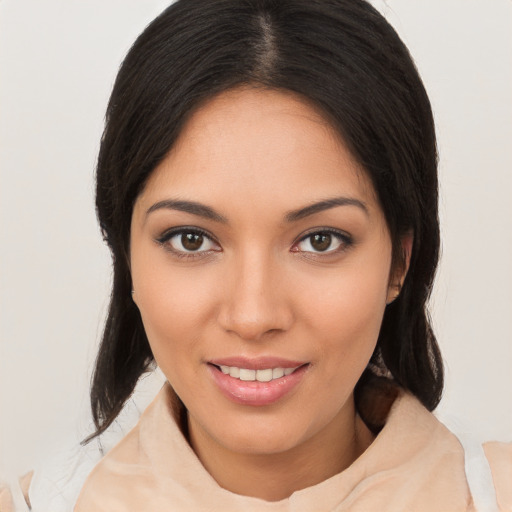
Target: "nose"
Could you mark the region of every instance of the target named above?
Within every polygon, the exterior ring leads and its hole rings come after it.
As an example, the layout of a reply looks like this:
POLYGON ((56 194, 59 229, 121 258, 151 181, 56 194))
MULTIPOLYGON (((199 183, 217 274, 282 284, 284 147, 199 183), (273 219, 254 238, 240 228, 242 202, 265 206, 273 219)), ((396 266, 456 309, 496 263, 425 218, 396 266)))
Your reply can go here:
POLYGON ((291 301, 287 294, 287 286, 279 265, 270 261, 270 258, 260 255, 254 251, 230 265, 229 274, 223 286, 223 298, 218 318, 219 325, 226 331, 232 333, 245 340, 252 341, 258 341, 269 335, 289 330, 293 322, 293 315, 291 301))

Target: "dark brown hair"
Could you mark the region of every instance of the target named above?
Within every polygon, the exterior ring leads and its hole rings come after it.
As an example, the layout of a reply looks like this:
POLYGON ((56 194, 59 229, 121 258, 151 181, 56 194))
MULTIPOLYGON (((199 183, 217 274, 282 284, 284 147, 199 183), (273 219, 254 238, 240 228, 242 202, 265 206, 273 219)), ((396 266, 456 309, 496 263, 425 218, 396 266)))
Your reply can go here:
POLYGON ((441 356, 430 324, 426 307, 438 261, 439 241, 436 140, 430 103, 412 59, 396 32, 370 4, 363 0, 178 0, 153 21, 137 39, 122 64, 109 102, 97 168, 97 212, 101 228, 112 253, 114 271, 111 301, 90 391, 97 436, 115 419, 140 377, 152 363, 153 358, 138 310, 131 299, 131 279, 129 263, 130 225, 133 206, 149 175, 171 149, 188 117, 203 102, 221 92, 243 84, 292 91, 316 106, 332 123, 373 182, 391 233, 395 263, 401 260, 401 237, 408 232, 415 233, 409 270, 398 299, 387 307, 372 362, 358 386, 373 373, 383 374, 414 394, 431 411, 440 401, 443 384, 441 356))

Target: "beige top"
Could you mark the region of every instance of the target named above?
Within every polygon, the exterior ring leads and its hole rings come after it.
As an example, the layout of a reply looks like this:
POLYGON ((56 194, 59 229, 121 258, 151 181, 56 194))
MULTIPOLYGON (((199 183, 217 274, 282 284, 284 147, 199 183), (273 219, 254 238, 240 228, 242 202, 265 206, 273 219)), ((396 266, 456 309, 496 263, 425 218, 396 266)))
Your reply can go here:
MULTIPOLYGON (((403 393, 395 400, 384 428, 365 452, 346 470, 319 484, 293 493, 289 498, 276 502, 268 502, 255 498, 236 495, 220 487, 204 468, 190 447, 177 425, 172 405, 173 395, 170 385, 166 385, 144 413, 136 427, 100 461, 89 476, 81 492, 74 512, 103 512, 206 511, 221 510, 225 512, 253 511, 292 512, 319 511, 385 512, 458 511, 470 512, 475 510, 467 482, 464 464, 464 451, 457 438, 411 395, 403 393)), ((501 510, 512 510, 510 473, 512 469, 512 457, 494 446, 487 447, 488 455, 495 451, 500 453, 496 456, 509 471, 496 469, 498 477, 505 489, 501 496, 501 510)))
MULTIPOLYGON (((497 503, 501 512, 512 512, 512 444, 488 443, 483 446, 492 471, 496 493, 483 493, 488 500, 473 500, 469 489, 467 475, 475 454, 464 450, 457 438, 413 397, 402 392, 391 407, 385 426, 366 451, 346 470, 319 484, 296 492, 287 499, 274 503, 234 494, 220 487, 202 466, 177 425, 174 394, 167 383, 132 430, 96 464, 85 481, 78 479, 77 491, 81 489, 74 512, 215 511, 331 511, 456 512, 495 511, 497 503)), ((45 512, 71 512, 76 498, 56 506, 40 505, 35 498, 33 510, 27 507, 29 477, 20 484, 12 486, 13 493, 0 485, 0 512, 24 511, 45 512)), ((472 476, 472 488, 485 480, 477 474, 472 476)), ((53 491, 62 497, 65 493, 54 488, 56 482, 50 483, 53 491)), ((34 498, 42 496, 40 490, 34 494, 34 498)))

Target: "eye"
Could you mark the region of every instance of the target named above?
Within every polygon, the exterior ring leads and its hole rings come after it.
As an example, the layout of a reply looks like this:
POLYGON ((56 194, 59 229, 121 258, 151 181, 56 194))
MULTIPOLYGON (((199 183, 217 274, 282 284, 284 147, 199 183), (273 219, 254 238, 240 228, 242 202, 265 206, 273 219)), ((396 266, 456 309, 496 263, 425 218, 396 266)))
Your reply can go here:
POLYGON ((311 233, 301 239, 292 249, 298 252, 305 252, 321 254, 321 253, 328 254, 344 250, 352 244, 351 238, 347 235, 338 231, 328 230, 324 230, 311 233))
POLYGON ((182 256, 205 253, 213 251, 219 251, 220 249, 217 243, 207 234, 203 231, 196 228, 175 228, 164 233, 164 234, 156 240, 167 249, 182 256))

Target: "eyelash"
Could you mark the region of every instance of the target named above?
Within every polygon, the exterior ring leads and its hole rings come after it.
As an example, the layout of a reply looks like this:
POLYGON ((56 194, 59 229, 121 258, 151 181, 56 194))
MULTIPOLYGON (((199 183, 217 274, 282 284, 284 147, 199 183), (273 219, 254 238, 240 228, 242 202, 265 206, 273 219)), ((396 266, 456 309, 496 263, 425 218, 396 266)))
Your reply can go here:
MULTIPOLYGON (((304 254, 314 258, 327 256, 343 252, 350 248, 354 242, 351 236, 346 233, 330 228, 315 228, 315 230, 309 232, 298 239, 292 246, 291 252, 304 254), (328 235, 338 240, 340 244, 337 248, 324 251, 301 251, 297 249, 298 245, 316 235, 328 235)), ((220 246, 213 236, 204 230, 196 227, 185 227, 171 228, 166 231, 155 240, 160 245, 167 251, 179 258, 188 259, 203 257, 214 252, 220 252, 222 249, 213 249, 197 251, 185 251, 173 248, 170 242, 175 236, 189 234, 203 237, 211 243, 220 246)))
POLYGON ((354 243, 354 242, 351 236, 344 232, 330 228, 315 228, 315 229, 300 237, 298 241, 293 244, 292 248, 292 252, 296 252, 301 253, 310 257, 318 258, 319 257, 326 257, 343 252, 350 248, 354 243), (300 244, 316 235, 328 235, 338 240, 340 244, 337 248, 324 251, 307 251, 293 250, 300 244))
POLYGON ((219 252, 219 250, 214 249, 198 251, 184 251, 173 248, 170 242, 176 236, 189 234, 203 237, 211 243, 219 246, 219 244, 211 234, 197 227, 185 227, 173 228, 164 232, 163 234, 156 239, 156 242, 162 246, 166 250, 179 258, 188 259, 203 257, 207 254, 211 254, 213 252, 219 252))

